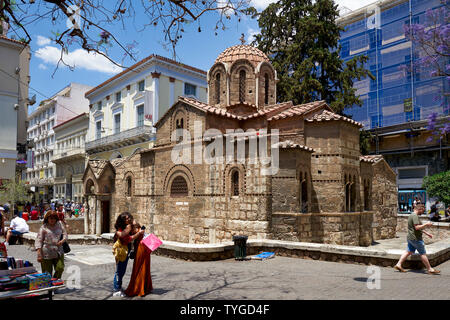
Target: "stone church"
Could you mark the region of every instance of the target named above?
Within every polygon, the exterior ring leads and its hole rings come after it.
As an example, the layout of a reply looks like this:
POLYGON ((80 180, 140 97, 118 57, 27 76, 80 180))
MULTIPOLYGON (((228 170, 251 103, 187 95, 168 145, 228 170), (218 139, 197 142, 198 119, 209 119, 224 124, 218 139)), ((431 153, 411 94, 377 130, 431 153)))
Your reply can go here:
POLYGON ((190 97, 182 97, 156 122, 157 137, 153 148, 136 150, 130 157, 112 160, 90 160, 83 177, 85 197, 89 208, 88 220, 89 232, 95 234, 114 232, 115 219, 121 212, 128 211, 149 230, 164 240, 198 244, 227 242, 232 240, 232 235, 246 235, 251 239, 274 239, 292 241, 368 246, 375 240, 395 237, 397 209, 396 175, 381 156, 360 156, 359 140, 360 123, 335 113, 323 100, 295 106, 292 102, 276 103, 277 75, 267 56, 259 50, 249 45, 236 45, 222 52, 208 72, 208 105, 190 97), (260 144, 255 160, 254 141, 258 143, 265 136, 268 145, 260 144), (227 156, 217 155, 220 146, 227 151, 227 156), (267 170, 274 162, 276 154, 276 170, 267 170), (206 161, 206 154, 215 156, 213 161, 206 161))

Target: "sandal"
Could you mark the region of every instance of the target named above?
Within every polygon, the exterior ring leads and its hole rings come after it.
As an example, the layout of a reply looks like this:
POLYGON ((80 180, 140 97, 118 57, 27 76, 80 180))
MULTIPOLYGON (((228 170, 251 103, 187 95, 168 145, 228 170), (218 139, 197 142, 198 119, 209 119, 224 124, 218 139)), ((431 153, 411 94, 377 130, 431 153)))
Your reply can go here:
POLYGON ((399 266, 395 265, 394 268, 395 269, 399 271, 400 272, 406 272, 406 270, 399 266))
POLYGON ((433 274, 440 274, 441 271, 439 270, 433 269, 433 271, 427 271, 427 273, 432 275, 433 274))

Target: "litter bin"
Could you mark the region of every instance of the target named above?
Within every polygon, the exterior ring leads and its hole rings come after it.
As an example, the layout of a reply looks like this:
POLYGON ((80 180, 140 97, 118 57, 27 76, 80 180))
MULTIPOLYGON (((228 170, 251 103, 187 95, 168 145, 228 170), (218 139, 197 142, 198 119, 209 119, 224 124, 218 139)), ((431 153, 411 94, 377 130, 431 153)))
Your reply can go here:
POLYGON ((235 255, 235 260, 245 260, 246 256, 246 242, 248 238, 248 236, 242 235, 236 235, 238 236, 233 236, 233 240, 235 245, 234 251, 235 255))

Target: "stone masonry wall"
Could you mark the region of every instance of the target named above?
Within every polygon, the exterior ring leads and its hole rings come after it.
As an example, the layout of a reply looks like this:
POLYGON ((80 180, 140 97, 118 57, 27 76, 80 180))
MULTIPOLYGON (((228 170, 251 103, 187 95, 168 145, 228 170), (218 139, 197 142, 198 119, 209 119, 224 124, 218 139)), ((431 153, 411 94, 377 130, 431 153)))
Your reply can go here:
POLYGON ((374 240, 383 239, 394 238, 396 231, 398 207, 397 190, 395 175, 384 160, 380 160, 373 167, 374 172, 372 186, 372 208, 375 213, 373 227, 374 240))
POLYGON ((277 240, 303 242, 312 242, 333 244, 359 246, 369 246, 372 242, 372 235, 370 231, 370 226, 372 223, 373 212, 358 212, 356 213, 314 213, 310 214, 292 213, 274 213, 272 216, 272 238, 277 240))

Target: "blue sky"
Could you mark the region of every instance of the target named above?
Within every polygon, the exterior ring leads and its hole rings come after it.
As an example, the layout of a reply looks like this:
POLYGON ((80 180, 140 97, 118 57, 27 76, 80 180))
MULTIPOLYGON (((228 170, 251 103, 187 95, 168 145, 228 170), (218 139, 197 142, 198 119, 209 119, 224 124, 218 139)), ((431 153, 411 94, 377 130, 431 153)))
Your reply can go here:
MULTIPOLYGON (((55 28, 47 19, 47 23, 29 24, 29 31, 32 38, 30 45, 32 52, 32 57, 30 63, 30 73, 31 79, 29 91, 30 97, 36 94, 37 103, 29 108, 29 113, 33 112, 38 105, 40 101, 50 97, 72 82, 96 86, 121 71, 104 58, 91 56, 75 46, 70 47, 67 61, 77 65, 73 71, 61 64, 53 76, 60 53, 59 47, 48 39, 56 31, 64 31, 65 24, 55 28)), ((214 27, 218 17, 218 13, 209 13, 201 18, 200 23, 195 22, 190 26, 185 27, 185 32, 177 47, 177 61, 205 70, 210 68, 219 54, 227 48, 240 43, 239 39, 243 32, 248 42, 251 38, 251 34, 259 32, 257 21, 248 17, 242 17, 241 22, 234 18, 226 22, 226 31, 218 30, 218 36, 214 35, 214 27), (200 25, 202 32, 197 32, 200 25)), ((137 13, 134 22, 129 19, 124 31, 122 26, 104 26, 125 45, 134 41, 137 43, 135 59, 138 61, 152 54, 173 58, 173 52, 163 48, 164 36, 158 28, 148 27, 143 32, 138 29, 146 22, 146 18, 137 13)), ((373 2, 373 0, 337 0, 338 4, 354 10, 373 2)), ((123 52, 116 45, 108 49, 109 56, 116 61, 122 62, 123 52)), ((259 10, 263 9, 274 0, 252 0, 254 6, 259 10)), ((132 65, 135 61, 128 59, 123 62, 124 67, 132 65)))

